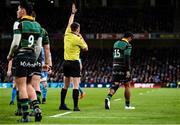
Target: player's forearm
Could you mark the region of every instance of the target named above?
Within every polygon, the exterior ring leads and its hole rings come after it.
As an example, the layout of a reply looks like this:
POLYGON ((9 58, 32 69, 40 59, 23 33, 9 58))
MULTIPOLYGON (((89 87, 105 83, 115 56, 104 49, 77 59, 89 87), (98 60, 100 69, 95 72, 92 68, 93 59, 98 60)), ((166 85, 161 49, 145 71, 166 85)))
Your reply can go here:
POLYGON ((18 49, 21 38, 21 34, 15 34, 13 37, 13 39, 10 49, 8 56, 8 57, 12 57, 13 55, 17 50, 18 49))
POLYGON ((74 21, 74 19, 75 13, 71 13, 71 15, 68 22, 68 26, 70 26, 74 21))
POLYGON ((12 65, 12 60, 13 59, 9 60, 8 67, 8 71, 11 71, 12 65))
POLYGON ((77 11, 75 4, 73 2, 72 7, 72 9, 70 18, 69 19, 68 26, 69 26, 74 22, 74 18, 75 14, 77 11))
POLYGON ((49 65, 52 66, 52 63, 51 52, 49 52, 49 58, 50 62, 49 60, 49 65))
POLYGON ((51 57, 50 48, 49 44, 45 45, 44 45, 45 59, 45 64, 46 64, 50 66, 52 66, 52 61, 51 57))

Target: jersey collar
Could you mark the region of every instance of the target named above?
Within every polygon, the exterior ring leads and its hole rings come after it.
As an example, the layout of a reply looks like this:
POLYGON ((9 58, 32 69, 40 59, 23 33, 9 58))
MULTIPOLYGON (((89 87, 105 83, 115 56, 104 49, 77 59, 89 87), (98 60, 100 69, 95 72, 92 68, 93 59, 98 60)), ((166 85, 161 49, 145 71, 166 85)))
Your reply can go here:
POLYGON ((124 38, 122 38, 122 40, 128 43, 129 43, 128 39, 124 38))
POLYGON ((31 16, 26 16, 28 15, 24 16, 20 19, 26 19, 33 20, 35 19, 31 16))

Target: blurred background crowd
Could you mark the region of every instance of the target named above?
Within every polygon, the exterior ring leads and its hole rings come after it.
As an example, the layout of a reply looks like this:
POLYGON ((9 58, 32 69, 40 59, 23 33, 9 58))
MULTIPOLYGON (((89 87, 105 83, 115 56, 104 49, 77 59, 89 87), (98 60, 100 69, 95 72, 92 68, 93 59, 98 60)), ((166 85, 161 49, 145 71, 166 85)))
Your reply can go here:
MULTIPOLYGON (((81 25, 81 34, 87 34, 108 33, 112 34, 117 33, 122 33, 126 31, 131 31, 134 33, 165 33, 176 34, 180 33, 180 2, 177 0, 170 0, 166 1, 162 0, 121 0, 123 1, 115 0, 98 0, 94 1, 90 0, 77 0, 78 12, 76 19, 81 25)), ((172 82, 177 83, 180 79, 180 47, 178 42, 180 38, 177 36, 174 41, 174 38, 166 40, 163 39, 153 40, 148 39, 144 40, 136 39, 133 45, 132 57, 131 61, 132 65, 131 69, 132 79, 139 83, 167 83, 172 82), (140 44, 144 44, 143 47, 139 47, 140 44)), ((48 81, 51 82, 63 82, 63 76, 62 68, 63 60, 63 35, 66 27, 72 0, 37 0, 40 2, 36 4, 36 19, 49 33, 51 44, 51 50, 53 61, 53 67, 52 74, 50 74, 48 81), (56 35, 56 39, 50 37, 56 35)), ((118 39, 104 40, 99 41, 98 39, 90 40, 86 39, 89 46, 89 52, 85 53, 82 53, 81 57, 83 65, 82 76, 82 83, 112 83, 112 45, 118 39), (104 41, 110 41, 104 48, 104 41), (92 42, 94 46, 91 46, 92 42)), ((12 81, 12 77, 8 79, 6 75, 7 67, 7 62, 6 57, 10 46, 11 40, 13 23, 16 19, 16 0, 1 0, 0 5, 0 21, 1 19, 0 31, 0 82, 8 82, 12 81)))

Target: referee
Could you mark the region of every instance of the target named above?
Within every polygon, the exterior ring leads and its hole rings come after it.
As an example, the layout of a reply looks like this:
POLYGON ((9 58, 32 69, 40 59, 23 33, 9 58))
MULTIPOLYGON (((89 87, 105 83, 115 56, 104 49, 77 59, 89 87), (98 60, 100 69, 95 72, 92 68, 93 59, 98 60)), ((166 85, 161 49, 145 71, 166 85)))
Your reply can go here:
POLYGON ((86 43, 80 33, 80 24, 76 22, 74 22, 74 17, 77 10, 74 3, 72 5, 72 10, 71 15, 69 19, 68 25, 65 32, 64 39, 64 62, 63 66, 64 78, 64 88, 62 88, 61 93, 61 103, 59 107, 59 110, 71 110, 66 106, 65 101, 65 100, 68 88, 71 80, 73 83, 73 92, 72 96, 73 96, 74 107, 74 111, 80 111, 78 104, 79 91, 78 89, 80 81, 80 76, 81 78, 80 71, 80 61, 79 63, 80 57, 80 52, 81 48, 83 51, 88 51, 88 47, 86 43))

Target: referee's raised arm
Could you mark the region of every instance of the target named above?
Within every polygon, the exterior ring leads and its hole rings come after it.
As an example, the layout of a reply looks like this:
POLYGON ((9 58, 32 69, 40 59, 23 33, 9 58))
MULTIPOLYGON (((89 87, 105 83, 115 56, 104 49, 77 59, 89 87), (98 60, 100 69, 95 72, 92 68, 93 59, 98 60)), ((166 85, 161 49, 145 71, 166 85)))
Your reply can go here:
POLYGON ((75 14, 77 11, 75 4, 73 2, 72 7, 71 16, 69 18, 68 27, 74 22, 74 18, 75 14))
POLYGON ((80 25, 78 22, 74 22, 74 17, 77 10, 74 3, 72 5, 71 17, 70 15, 69 19, 68 26, 67 26, 64 37, 64 61, 63 65, 64 81, 64 86, 61 91, 60 95, 61 95, 59 110, 70 110, 65 103, 65 100, 67 92, 68 89, 71 81, 72 81, 73 85, 73 91, 72 95, 74 104, 74 108, 73 111, 80 111, 78 104, 79 94, 79 86, 81 75, 81 71, 80 56, 80 50, 88 51, 88 47, 86 43, 80 33, 80 25))

